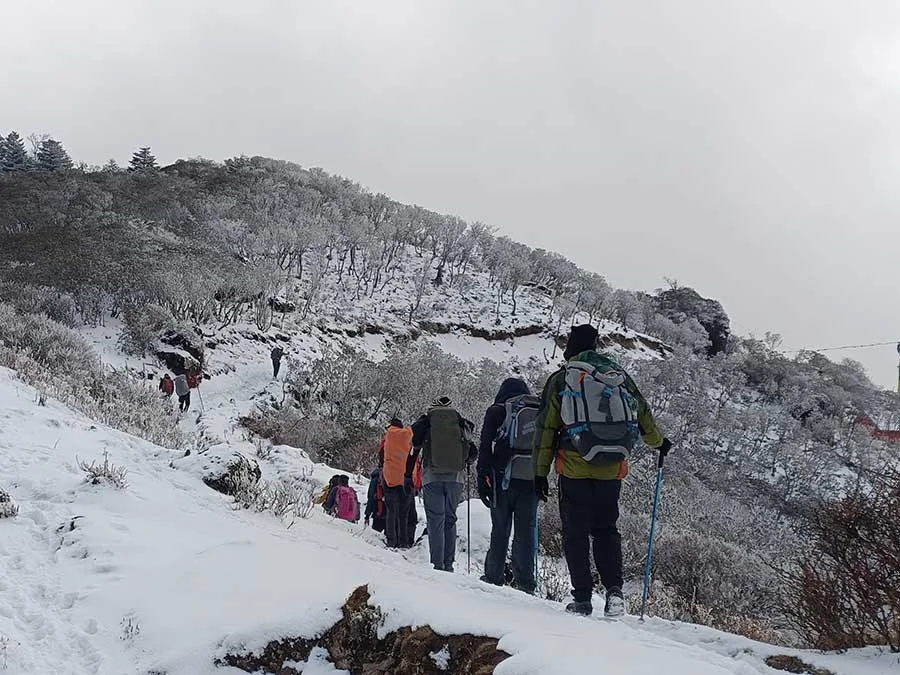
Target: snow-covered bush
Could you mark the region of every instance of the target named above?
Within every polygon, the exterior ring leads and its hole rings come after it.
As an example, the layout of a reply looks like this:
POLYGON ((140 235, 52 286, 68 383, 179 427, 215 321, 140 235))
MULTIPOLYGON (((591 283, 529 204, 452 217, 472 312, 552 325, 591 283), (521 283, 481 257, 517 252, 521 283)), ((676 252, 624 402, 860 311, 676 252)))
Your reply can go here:
POLYGON ((117 489, 124 489, 128 486, 127 479, 127 468, 117 465, 109 461, 109 454, 105 451, 103 462, 99 464, 96 460, 89 462, 78 460, 78 466, 85 474, 85 482, 94 485, 109 485, 117 489))
POLYGON ((44 316, 16 312, 9 304, 0 303, 0 364, 15 370, 22 379, 39 390, 42 396, 49 394, 97 421, 165 447, 182 447, 183 438, 176 425, 176 415, 172 408, 153 391, 127 376, 102 370, 98 356, 78 333, 44 316))
POLYGON ((301 472, 300 476, 282 477, 275 480, 265 480, 254 482, 248 481, 238 486, 234 496, 236 506, 258 512, 271 512, 281 519, 293 521, 297 518, 305 519, 310 517, 316 506, 315 499, 322 486, 319 482, 312 477, 312 470, 301 472))
POLYGON ((143 356, 155 350, 163 333, 174 330, 177 323, 169 310, 152 303, 140 306, 130 305, 123 310, 122 316, 123 322, 119 341, 125 353, 143 356))
POLYGON ((78 324, 78 312, 75 301, 70 294, 54 288, 43 286, 34 286, 29 284, 0 281, 0 301, 9 303, 19 311, 25 313, 41 314, 69 328, 75 328, 78 324))

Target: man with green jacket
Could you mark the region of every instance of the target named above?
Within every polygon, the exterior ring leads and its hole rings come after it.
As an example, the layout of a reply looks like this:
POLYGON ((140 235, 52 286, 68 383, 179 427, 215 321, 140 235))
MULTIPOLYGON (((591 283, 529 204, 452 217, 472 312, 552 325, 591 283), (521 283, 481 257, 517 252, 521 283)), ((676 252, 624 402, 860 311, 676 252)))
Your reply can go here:
MULTIPOLYGON (((548 474, 553 463, 559 475, 559 504, 562 527, 563 546, 572 584, 574 601, 565 610, 577 614, 590 615, 593 610, 591 601, 593 582, 590 566, 590 540, 593 539, 593 555, 606 595, 605 616, 621 616, 625 610, 622 592, 623 574, 621 539, 617 527, 621 481, 628 473, 628 459, 610 455, 611 461, 590 462, 576 449, 572 439, 573 430, 567 430, 563 420, 563 398, 567 395, 579 396, 577 392, 567 391, 567 370, 564 366, 549 378, 544 388, 535 438, 535 488, 539 498, 546 502, 549 495, 548 474)), ((629 406, 636 408, 636 429, 645 444, 665 455, 672 445, 658 430, 648 404, 631 378, 610 358, 596 351, 598 332, 592 325, 584 324, 572 328, 564 354, 567 363, 584 363, 603 371, 614 371, 621 376, 621 387, 630 399, 629 406)))

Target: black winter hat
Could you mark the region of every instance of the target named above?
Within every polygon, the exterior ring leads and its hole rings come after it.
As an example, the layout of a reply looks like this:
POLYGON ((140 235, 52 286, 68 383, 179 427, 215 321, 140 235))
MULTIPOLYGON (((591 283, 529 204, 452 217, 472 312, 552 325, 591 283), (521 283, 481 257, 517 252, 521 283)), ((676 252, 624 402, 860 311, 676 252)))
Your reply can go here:
POLYGON ((588 323, 572 327, 563 356, 568 360, 580 353, 589 350, 595 349, 597 344, 598 332, 596 328, 588 323))
POLYGON ((399 418, 395 417, 393 417, 389 422, 389 426, 398 427, 402 428, 404 426, 402 422, 399 418))

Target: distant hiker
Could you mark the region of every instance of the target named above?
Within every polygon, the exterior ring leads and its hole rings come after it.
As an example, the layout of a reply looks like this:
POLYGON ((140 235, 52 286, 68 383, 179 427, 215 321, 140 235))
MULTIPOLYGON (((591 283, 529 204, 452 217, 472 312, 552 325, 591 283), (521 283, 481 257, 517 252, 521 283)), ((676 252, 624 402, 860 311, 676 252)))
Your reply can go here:
POLYGON ((189 409, 191 400, 190 388, 188 382, 187 376, 183 373, 178 375, 174 379, 174 390, 178 398, 180 411, 185 412, 189 409))
POLYGON ((186 375, 186 379, 189 389, 197 389, 202 379, 202 373, 198 370, 189 370, 186 375))
POLYGON ((535 524, 537 503, 534 487, 533 451, 536 419, 540 408, 540 398, 532 395, 526 383, 518 378, 507 378, 501 385, 493 404, 487 409, 482 427, 477 467, 479 497, 491 511, 492 524, 490 546, 486 556, 483 581, 497 585, 504 585, 507 554, 511 530, 514 530, 512 550, 512 568, 515 587, 531 595, 535 589, 535 524))
POLYGON ((174 391, 174 383, 172 379, 167 372, 160 380, 159 385, 159 389, 165 396, 167 398, 171 397, 174 391))
POLYGON ((382 472, 380 468, 376 468, 371 472, 364 515, 364 521, 368 526, 371 522, 371 528, 377 532, 384 532, 386 523, 385 516, 386 512, 384 500, 384 487, 382 481, 382 472))
POLYGON ((338 483, 332 491, 328 498, 331 503, 327 505, 326 510, 337 518, 351 522, 358 522, 360 515, 360 511, 358 499, 356 492, 353 488, 349 486, 349 476, 345 475, 340 475, 338 483))
POLYGON ((382 478, 384 485, 384 498, 386 510, 386 526, 385 531, 388 548, 410 548, 413 542, 408 536, 407 523, 413 500, 412 483, 405 480, 407 463, 412 450, 413 431, 396 418, 391 419, 380 444, 380 456, 382 467, 382 478))
POLYGON ((666 455, 672 444, 658 430, 648 404, 629 375, 614 361, 597 350, 597 329, 586 324, 573 327, 564 354, 567 363, 549 378, 544 388, 535 441, 535 489, 539 498, 546 502, 549 495, 548 473, 553 462, 559 475, 559 503, 564 553, 570 574, 574 601, 565 607, 568 612, 587 615, 592 613, 592 580, 590 564, 590 542, 592 538, 594 560, 606 593, 605 614, 612 617, 624 615, 622 555, 621 540, 617 525, 621 481, 628 473, 628 457, 639 435, 647 445, 666 455))
POLYGON ((413 473, 418 456, 422 454, 422 482, 431 562, 435 569, 452 572, 455 559, 457 508, 460 502, 461 485, 464 481, 468 463, 477 456, 477 447, 469 440, 468 432, 473 425, 462 417, 452 406, 449 397, 443 396, 434 401, 431 407, 412 425, 414 449, 407 462, 405 481, 411 489, 413 481, 413 473))
POLYGON ((273 369, 273 378, 277 378, 280 368, 281 364, 281 360, 284 355, 284 350, 279 346, 277 346, 272 349, 271 354, 271 358, 273 369))

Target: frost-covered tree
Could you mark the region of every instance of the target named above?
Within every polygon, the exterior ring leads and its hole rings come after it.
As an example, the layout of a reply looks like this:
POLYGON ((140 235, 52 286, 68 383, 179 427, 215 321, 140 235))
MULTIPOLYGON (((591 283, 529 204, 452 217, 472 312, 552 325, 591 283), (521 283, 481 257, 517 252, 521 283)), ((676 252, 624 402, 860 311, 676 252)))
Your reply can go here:
POLYGON ((155 172, 159 170, 157 162, 149 147, 142 147, 134 153, 129 163, 129 171, 144 173, 155 172))
POLYGON ((5 172, 22 171, 27 170, 29 166, 28 154, 26 150, 24 142, 17 132, 13 131, 8 134, 3 145, 3 152, 0 158, 0 170, 5 172))
POLYGON ((73 168, 73 163, 71 158, 60 142, 51 138, 44 138, 40 143, 37 149, 36 156, 38 167, 43 170, 52 171, 67 170, 73 168))

